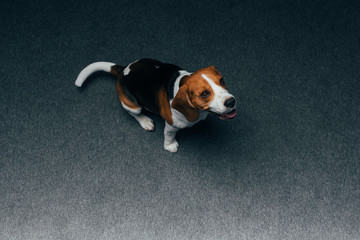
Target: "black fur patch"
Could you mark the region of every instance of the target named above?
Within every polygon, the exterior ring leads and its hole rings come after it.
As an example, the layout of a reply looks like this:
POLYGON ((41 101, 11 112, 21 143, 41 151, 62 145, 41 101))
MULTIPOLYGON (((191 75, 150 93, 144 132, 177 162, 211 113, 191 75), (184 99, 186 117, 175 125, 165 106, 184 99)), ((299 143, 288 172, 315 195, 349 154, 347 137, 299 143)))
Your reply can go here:
POLYGON ((129 74, 120 79, 120 83, 126 93, 130 99, 135 99, 137 104, 155 113, 160 113, 159 105, 157 99, 158 95, 157 95, 160 89, 165 89, 168 95, 168 99, 173 99, 173 91, 174 83, 176 79, 179 75, 179 70, 183 70, 181 68, 175 65, 171 64, 163 63, 159 61, 151 59, 141 59, 130 66, 130 70, 129 74))

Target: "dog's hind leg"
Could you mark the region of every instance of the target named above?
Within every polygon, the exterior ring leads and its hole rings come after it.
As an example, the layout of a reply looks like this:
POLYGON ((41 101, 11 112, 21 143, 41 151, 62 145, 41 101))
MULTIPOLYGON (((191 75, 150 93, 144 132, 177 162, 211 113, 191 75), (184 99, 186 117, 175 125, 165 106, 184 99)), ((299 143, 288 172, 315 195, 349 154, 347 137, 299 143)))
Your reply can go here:
POLYGON ((128 113, 136 119, 140 124, 142 128, 148 131, 152 131, 155 129, 154 124, 152 119, 148 117, 141 113, 142 108, 140 107, 135 109, 133 108, 129 108, 125 103, 121 101, 121 103, 124 109, 128 111, 128 113))
POLYGON ((148 117, 141 113, 142 109, 142 107, 130 100, 125 94, 118 80, 117 85, 117 89, 119 96, 120 101, 124 109, 139 122, 142 128, 148 131, 152 131, 155 129, 154 124, 152 119, 148 117))

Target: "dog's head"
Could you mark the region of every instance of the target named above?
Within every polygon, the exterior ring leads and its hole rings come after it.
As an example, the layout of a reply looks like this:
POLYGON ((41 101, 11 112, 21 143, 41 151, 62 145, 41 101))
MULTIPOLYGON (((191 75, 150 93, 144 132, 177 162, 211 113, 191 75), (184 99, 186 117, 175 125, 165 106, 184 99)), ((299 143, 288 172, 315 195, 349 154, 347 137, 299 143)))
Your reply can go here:
POLYGON ((236 101, 233 95, 228 92, 222 74, 214 67, 209 65, 209 67, 201 69, 190 75, 185 77, 181 80, 180 87, 178 92, 172 103, 172 107, 173 107, 183 113, 189 121, 195 121, 199 115, 199 110, 206 111, 217 114, 222 119, 233 119, 236 115, 236 101))

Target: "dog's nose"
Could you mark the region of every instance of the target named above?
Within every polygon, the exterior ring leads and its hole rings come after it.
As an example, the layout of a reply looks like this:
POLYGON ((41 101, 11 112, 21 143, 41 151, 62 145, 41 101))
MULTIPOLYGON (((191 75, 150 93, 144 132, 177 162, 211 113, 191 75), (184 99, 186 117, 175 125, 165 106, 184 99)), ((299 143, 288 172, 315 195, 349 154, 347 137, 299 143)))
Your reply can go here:
POLYGON ((227 99, 224 104, 225 106, 231 108, 235 106, 235 98, 234 97, 230 97, 232 98, 227 99))

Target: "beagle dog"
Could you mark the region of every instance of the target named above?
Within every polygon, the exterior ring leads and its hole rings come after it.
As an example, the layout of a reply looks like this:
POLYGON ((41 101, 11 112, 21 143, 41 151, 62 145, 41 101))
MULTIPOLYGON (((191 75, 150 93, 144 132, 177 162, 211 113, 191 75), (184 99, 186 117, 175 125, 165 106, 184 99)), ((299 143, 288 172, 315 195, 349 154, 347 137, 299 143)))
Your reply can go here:
POLYGON ((164 138, 164 148, 170 152, 174 153, 178 151, 178 143, 175 138, 177 131, 184 128, 190 127, 200 121, 205 119, 209 113, 215 114, 222 119, 233 119, 236 115, 235 103, 236 101, 233 95, 228 92, 221 74, 215 67, 211 66, 199 70, 193 73, 188 72, 175 65, 164 63, 151 59, 140 59, 126 66, 122 66, 108 62, 96 62, 89 65, 80 72, 75 82, 76 87, 81 87, 88 76, 97 71, 103 71, 111 73, 118 78, 117 87, 119 98, 124 109, 132 116, 136 119, 145 130, 150 131, 154 130, 153 120, 141 113, 143 108, 159 115, 165 120, 164 138))

